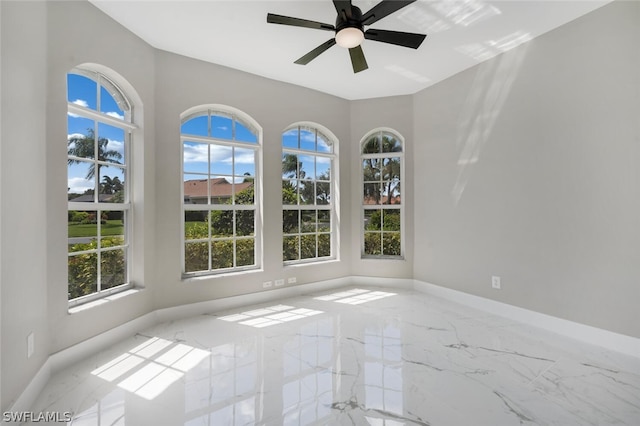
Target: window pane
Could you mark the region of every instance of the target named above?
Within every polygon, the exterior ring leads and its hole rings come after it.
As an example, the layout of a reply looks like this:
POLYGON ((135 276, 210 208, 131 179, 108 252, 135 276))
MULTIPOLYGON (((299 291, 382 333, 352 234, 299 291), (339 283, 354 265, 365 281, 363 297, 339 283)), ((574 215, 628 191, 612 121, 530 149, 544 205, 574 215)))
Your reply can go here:
POLYGON ((236 241, 236 245, 237 257, 236 266, 250 266, 255 264, 255 249, 254 247, 255 243, 255 239, 241 239, 236 241))
POLYGON ((95 155, 95 121, 79 117, 68 117, 68 155, 72 157, 76 157, 88 159, 93 159, 95 155))
POLYGON ((99 202, 112 203, 124 203, 126 199, 125 196, 125 170, 122 168, 114 166, 106 166, 98 164, 99 186, 99 202))
POLYGON ((244 142, 257 143, 258 141, 257 134, 249 128, 250 127, 236 120, 235 123, 235 140, 244 142))
POLYGON ((315 192, 315 185, 314 181, 308 180, 303 180, 299 182, 300 204, 311 205, 315 204, 316 193, 315 192))
POLYGON ((307 179, 315 179, 315 156, 302 155, 298 157, 299 165, 299 177, 302 179, 306 178, 307 179))
POLYGON ((211 204, 233 204, 233 197, 235 189, 234 185, 232 184, 233 178, 228 176, 224 177, 217 177, 210 180, 211 204))
POLYGON ((237 146, 234 150, 234 175, 239 176, 255 176, 255 151, 252 149, 238 148, 237 146))
POLYGON ((318 234, 318 257, 327 257, 331 255, 331 238, 330 234, 318 234))
POLYGON ((236 236, 247 236, 254 235, 255 229, 255 212, 252 210, 241 210, 236 212, 236 236))
POLYGON ((362 154, 379 153, 381 152, 381 144, 380 137, 379 135, 371 137, 371 138, 363 144, 362 154))
POLYGON ((397 157, 390 158, 384 158, 382 161, 382 179, 387 180, 400 179, 400 159, 397 157))
POLYGON ((233 229, 234 231, 233 222, 233 210, 225 210, 223 211, 218 210, 210 212, 211 224, 211 232, 213 237, 229 237, 233 236, 233 229))
POLYGON ((331 199, 331 195, 330 191, 331 187, 329 182, 316 182, 316 203, 319 205, 326 205, 330 203, 331 199))
POLYGON ((81 75, 69 73, 67 76, 67 98, 69 102, 95 110, 97 109, 97 83, 92 79, 81 75))
POLYGON ((75 255, 68 256, 68 282, 69 299, 73 299, 82 296, 97 292, 97 252, 85 254, 75 255))
POLYGON ((369 255, 381 255, 381 234, 377 232, 364 232, 364 254, 369 255))
POLYGON ((100 87, 100 111, 108 116, 122 120, 125 118, 124 112, 118 105, 116 101, 112 95, 107 91, 105 87, 100 87))
POLYGON ((186 172, 208 173, 208 159, 209 157, 208 144, 187 141, 183 143, 183 171, 186 172))
POLYGON ((300 149, 305 150, 312 151, 316 151, 315 142, 316 138, 315 137, 315 131, 306 129, 300 129, 300 149))
POLYGON ((68 165, 68 200, 76 202, 94 202, 95 198, 95 181, 94 177, 95 163, 84 161, 74 161, 68 165))
POLYGON ((299 241, 300 241, 298 236, 285 236, 283 239, 283 257, 284 261, 295 260, 299 260, 299 241))
POLYGON ((381 200, 380 197, 381 187, 379 183, 364 183, 363 200, 363 205, 375 205, 380 204, 381 200))
POLYGON ((192 240, 208 238, 209 234, 209 227, 207 219, 209 212, 207 211, 184 211, 185 221, 185 240, 192 240))
POLYGON ((207 179, 201 175, 189 174, 184 174, 184 181, 183 185, 184 195, 184 204, 208 204, 208 179, 207 179))
POLYGON ((390 255, 397 256, 401 255, 400 233, 396 232, 386 232, 382 234, 383 240, 383 255, 390 255))
POLYGON ((321 232, 329 232, 331 228, 330 218, 331 216, 331 211, 327 210, 319 210, 318 213, 318 231, 321 232))
POLYGON ((299 173, 298 164, 298 159, 297 155, 293 154, 285 153, 282 158, 282 178, 294 178, 298 177, 299 173))
POLYGON ((101 247, 107 247, 119 246, 125 244, 125 230, 126 212, 121 210, 115 210, 113 211, 104 211, 100 212, 101 218, 100 234, 102 238, 101 247))
POLYGON ((316 257, 317 252, 316 251, 316 235, 314 234, 301 235, 301 259, 307 259, 316 257))
POLYGON ((74 252, 90 250, 97 248, 97 242, 98 228, 96 220, 97 211, 68 211, 68 242, 69 252, 74 252))
POLYGON ((233 159, 233 151, 232 147, 212 144, 210 147, 211 151, 210 155, 211 169, 212 177, 225 176, 229 176, 233 175, 232 161, 233 159))
POLYGON ((379 181, 381 172, 380 169, 381 161, 378 159, 369 158, 363 160, 363 179, 366 183, 366 181, 379 181))
POLYGON ((298 205, 297 184, 297 180, 293 179, 292 180, 286 179, 282 181, 282 201, 283 205, 298 205))
POLYGON ((235 182, 239 182, 234 185, 235 197, 235 204, 244 205, 251 205, 255 204, 255 195, 254 190, 253 181, 242 177, 237 177, 235 182))
POLYGON ((301 229, 301 233, 316 232, 317 229, 316 226, 317 221, 316 210, 301 210, 301 222, 302 220, 301 229))
POLYGON ((380 230, 382 225, 382 217, 381 210, 364 210, 364 230, 380 230))
POLYGON ((233 126, 231 117, 219 115, 211 115, 211 137, 230 140, 234 137, 233 136, 232 132, 233 126))
POLYGON ((385 133, 382 140, 382 151, 386 153, 387 152, 402 152, 402 147, 400 141, 391 135, 385 133))
POLYGON ((331 168, 331 159, 324 157, 317 156, 316 159, 316 179, 321 180, 330 180, 331 174, 330 172, 331 168))
POLYGON ((98 123, 98 160, 111 162, 118 164, 126 164, 125 153, 125 131, 122 129, 102 123, 98 123))
POLYGON ((283 210, 283 233, 288 234, 295 233, 299 233, 299 223, 298 219, 299 213, 297 210, 283 210))
POLYGON ((185 243, 185 272, 189 272, 204 271, 209 269, 208 263, 209 253, 209 244, 206 242, 200 242, 196 243, 185 243))
POLYGON ((212 241, 212 253, 211 257, 212 267, 213 270, 220 269, 229 268, 233 267, 233 240, 224 240, 220 241, 212 241))
POLYGON ((205 115, 192 118, 181 125, 181 134, 189 134, 199 136, 208 136, 208 117, 205 115))
POLYGON ((386 209, 388 210, 383 210, 383 229, 386 231, 395 231, 399 232, 401 228, 400 219, 400 210, 392 210, 386 209))
POLYGON ((295 128, 287 131, 283 133, 282 139, 283 147, 288 148, 292 148, 297 149, 298 147, 298 130, 299 129, 295 128))
POLYGON ((110 250, 101 252, 101 290, 107 289, 127 283, 126 274, 126 249, 118 249, 116 250, 110 250))
POLYGON ((329 153, 333 152, 333 146, 322 134, 318 133, 317 138, 317 151, 320 152, 324 152, 329 153))

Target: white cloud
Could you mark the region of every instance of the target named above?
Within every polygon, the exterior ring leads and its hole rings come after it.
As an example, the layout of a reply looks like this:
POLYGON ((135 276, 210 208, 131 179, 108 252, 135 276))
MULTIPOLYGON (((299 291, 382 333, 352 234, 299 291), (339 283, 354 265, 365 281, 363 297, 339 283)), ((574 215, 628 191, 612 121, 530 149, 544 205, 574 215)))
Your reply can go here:
POLYGON ((84 100, 80 99, 75 99, 77 100, 72 101, 72 103, 83 107, 88 108, 88 102, 84 100))
POLYGON ((74 133, 72 134, 68 134, 68 140, 71 140, 73 138, 81 138, 85 136, 84 134, 78 133, 74 133))
POLYGON ((113 150, 118 152, 122 154, 124 153, 124 142, 122 141, 118 141, 109 139, 108 142, 106 150, 113 150))
POLYGON ((184 163, 203 162, 208 162, 208 154, 207 145, 203 144, 184 144, 184 163))
POLYGON ((78 177, 73 177, 68 179, 68 183, 69 193, 76 193, 83 194, 86 190, 90 189, 94 189, 95 181, 93 180, 87 180, 86 178, 78 177))
POLYGON ((69 116, 73 118, 79 118, 80 116, 80 115, 69 112, 68 111, 68 116, 69 116))
POLYGON ((117 112, 107 112, 106 115, 120 120, 124 120, 124 116, 120 114, 117 112))

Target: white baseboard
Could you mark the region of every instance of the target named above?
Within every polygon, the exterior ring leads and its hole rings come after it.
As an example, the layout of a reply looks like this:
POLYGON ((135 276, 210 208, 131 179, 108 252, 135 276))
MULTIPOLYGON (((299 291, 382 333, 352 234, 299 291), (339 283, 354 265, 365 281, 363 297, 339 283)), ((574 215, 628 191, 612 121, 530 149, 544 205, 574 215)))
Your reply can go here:
POLYGON ((548 315, 478 296, 420 281, 414 279, 414 289, 418 291, 472 307, 484 311, 535 326, 558 334, 635 357, 640 357, 640 339, 548 315))

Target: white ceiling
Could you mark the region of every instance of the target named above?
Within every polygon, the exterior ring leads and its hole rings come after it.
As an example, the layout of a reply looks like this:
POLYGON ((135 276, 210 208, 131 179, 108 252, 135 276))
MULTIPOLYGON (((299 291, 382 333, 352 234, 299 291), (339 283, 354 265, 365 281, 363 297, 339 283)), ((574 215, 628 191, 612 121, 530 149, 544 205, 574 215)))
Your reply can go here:
MULTIPOLYGON (((219 0, 180 1, 162 0, 88 0, 105 13, 156 48, 309 88, 351 100, 415 93, 448 77, 566 23, 607 3, 612 0, 516 0, 504 1, 482 0, 420 0, 375 23, 370 28, 426 33, 427 38, 418 50, 365 40, 362 46, 370 69, 353 74, 348 51, 338 46, 333 47, 305 66, 293 64, 295 60, 333 36, 331 32, 306 28, 269 24, 265 20, 268 12, 331 24, 335 23, 336 12, 331 0, 290 0, 286 1, 244 0, 223 1, 219 0)), ((379 0, 354 0, 353 4, 366 13, 379 0)))

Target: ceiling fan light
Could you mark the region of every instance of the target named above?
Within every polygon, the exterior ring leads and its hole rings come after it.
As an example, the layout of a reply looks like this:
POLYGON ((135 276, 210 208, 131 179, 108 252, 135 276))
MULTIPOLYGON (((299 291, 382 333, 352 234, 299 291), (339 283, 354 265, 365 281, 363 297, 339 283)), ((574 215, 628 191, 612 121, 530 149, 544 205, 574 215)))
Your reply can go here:
POLYGON ((344 48, 352 48, 356 47, 360 45, 364 39, 364 33, 360 29, 353 27, 348 27, 342 29, 336 33, 335 40, 338 45, 344 48))

